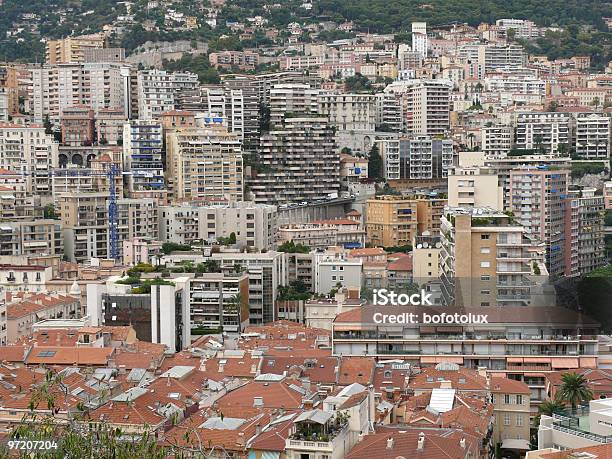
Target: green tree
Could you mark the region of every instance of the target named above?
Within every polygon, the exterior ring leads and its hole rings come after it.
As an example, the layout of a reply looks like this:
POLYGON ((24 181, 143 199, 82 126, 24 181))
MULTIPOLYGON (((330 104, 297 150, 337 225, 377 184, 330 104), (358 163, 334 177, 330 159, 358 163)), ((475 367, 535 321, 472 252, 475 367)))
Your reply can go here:
POLYGON ((588 387, 588 382, 584 376, 576 373, 570 372, 562 374, 562 384, 559 390, 559 398, 571 404, 572 409, 572 413, 576 414, 577 407, 580 403, 594 399, 593 398, 593 392, 588 387))
POLYGON ((375 143, 369 152, 368 159, 368 178, 374 180, 379 181, 383 179, 383 162, 377 145, 375 143))
POLYGON ((281 252, 290 253, 309 253, 311 249, 307 246, 302 244, 297 244, 291 240, 292 241, 286 241, 279 246, 277 250, 281 252))

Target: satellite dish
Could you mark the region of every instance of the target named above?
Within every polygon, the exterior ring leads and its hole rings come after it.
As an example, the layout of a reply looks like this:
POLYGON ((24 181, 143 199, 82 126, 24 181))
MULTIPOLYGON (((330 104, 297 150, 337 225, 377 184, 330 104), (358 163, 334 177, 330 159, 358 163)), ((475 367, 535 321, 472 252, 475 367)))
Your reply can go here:
POLYGON ((442 246, 441 242, 436 242, 435 247, 437 248, 441 248, 442 246))
POLYGON ((417 248, 420 249, 424 246, 423 245, 419 243, 418 245, 417 243, 417 248))
POLYGON ((429 246, 430 245, 426 242, 424 242, 423 245, 424 248, 428 248, 429 246))

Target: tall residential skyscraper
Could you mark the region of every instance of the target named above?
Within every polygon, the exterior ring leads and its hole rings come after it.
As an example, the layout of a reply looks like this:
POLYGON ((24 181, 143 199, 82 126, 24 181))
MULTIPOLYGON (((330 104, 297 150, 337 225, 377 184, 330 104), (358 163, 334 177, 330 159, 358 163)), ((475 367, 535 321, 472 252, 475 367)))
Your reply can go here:
POLYGON ((419 53, 421 57, 426 58, 428 54, 427 24, 424 22, 412 22, 412 51, 419 53))
POLYGON ((180 91, 187 91, 197 89, 199 84, 197 75, 187 72, 169 72, 162 70, 144 70, 138 72, 137 78, 138 108, 139 118, 149 120, 158 118, 161 113, 177 108, 177 96, 180 91))
POLYGON ((167 134, 167 175, 171 192, 174 199, 181 200, 224 199, 230 201, 241 201, 243 197, 243 161, 241 143, 237 135, 227 131, 226 127, 219 125, 211 125, 204 127, 196 127, 179 129, 167 134))
POLYGON ((565 271, 565 207, 568 193, 569 171, 565 170, 551 170, 547 168, 538 167, 534 168, 523 168, 510 171, 510 209, 517 221, 524 227, 525 235, 533 241, 540 241, 545 243, 546 251, 546 263, 549 274, 554 277, 563 275, 565 271))
POLYGON ((258 161, 254 167, 253 178, 250 185, 255 201, 263 203, 294 203, 324 199, 330 195, 338 192, 340 187, 340 173, 339 169, 340 157, 335 144, 333 130, 325 117, 301 117, 297 118, 286 118, 282 127, 276 128, 261 137, 258 161))
POLYGON ((163 139, 161 123, 157 121, 143 120, 135 120, 123 125, 123 155, 124 169, 130 173, 126 176, 130 197, 159 197, 166 193, 165 188, 162 158, 163 139))
POLYGON ((545 276, 546 270, 539 254, 538 247, 525 237, 525 230, 520 223, 502 212, 488 208, 459 208, 447 207, 441 220, 441 250, 439 259, 442 294, 442 304, 448 305, 473 307, 478 306, 525 306, 536 300, 532 294, 533 283, 527 280, 535 271, 545 276), (539 271, 533 268, 534 262, 539 271))
POLYGON ((409 88, 408 99, 407 122, 407 127, 409 132, 414 135, 423 135, 434 136, 445 135, 450 128, 450 90, 453 84, 449 81, 443 80, 420 80, 409 88))

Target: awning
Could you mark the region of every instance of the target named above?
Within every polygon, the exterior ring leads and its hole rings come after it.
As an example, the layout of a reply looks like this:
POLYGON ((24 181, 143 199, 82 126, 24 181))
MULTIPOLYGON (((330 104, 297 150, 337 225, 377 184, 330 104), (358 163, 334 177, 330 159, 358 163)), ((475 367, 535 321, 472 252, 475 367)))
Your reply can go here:
POLYGON ((507 363, 523 363, 523 358, 515 357, 511 357, 507 358, 507 363))
POLYGON ((573 368, 577 368, 579 367, 579 363, 578 358, 553 358, 552 361, 552 367, 555 368, 560 368, 564 369, 573 368))
POLYGON ((463 329, 462 327, 445 326, 447 327, 436 327, 436 331, 439 332, 456 333, 460 333, 464 330, 463 329))
POLYGON ((545 377, 545 375, 544 373, 532 372, 526 372, 525 371, 524 376, 529 377, 545 377))
POLYGON ((354 326, 344 326, 334 325, 333 330, 336 331, 352 331, 361 330, 361 326, 356 325, 354 326))
POLYGON ((519 439, 504 439, 501 448, 504 449, 525 450, 529 450, 531 449, 528 441, 527 440, 519 439))
POLYGON ((436 333, 436 327, 420 327, 419 331, 420 331, 421 334, 429 333, 433 334, 436 333))
POLYGON ((525 357, 524 359, 524 363, 541 363, 550 364, 550 358, 542 357, 525 357))
POLYGON ((463 357, 451 356, 422 356, 421 359, 421 363, 435 364, 444 362, 462 364, 464 363, 463 357))
POLYGON ((597 358, 595 357, 580 357, 580 367, 583 368, 597 368, 597 358))

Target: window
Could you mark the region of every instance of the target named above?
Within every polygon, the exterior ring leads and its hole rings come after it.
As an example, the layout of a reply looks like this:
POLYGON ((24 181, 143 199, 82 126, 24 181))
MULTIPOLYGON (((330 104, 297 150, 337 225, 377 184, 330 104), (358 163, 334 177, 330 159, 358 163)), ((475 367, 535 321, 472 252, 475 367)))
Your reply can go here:
POLYGON ((481 234, 481 240, 486 240, 490 239, 490 235, 488 234, 481 234))
POLYGON ((496 402, 496 395, 494 394, 492 394, 492 398, 491 399, 493 404, 497 403, 496 402))
POLYGON ((489 247, 481 247, 480 252, 482 254, 489 254, 491 250, 490 249, 489 247))
POLYGON ((483 275, 480 277, 481 281, 488 281, 492 278, 488 275, 483 275))
POLYGON ((481 261, 480 263, 480 267, 483 268, 490 268, 490 262, 488 261, 481 261))
POLYGON ((507 404, 511 404, 511 395, 507 394, 505 394, 504 397, 504 403, 507 404))
POLYGON ((510 426, 511 422, 511 415, 509 413, 505 413, 504 416, 504 425, 506 426, 510 426))
POLYGON ((332 281, 336 281, 337 280, 336 276, 332 276, 332 281))
POLYGON ((521 405, 523 404, 522 397, 522 395, 516 395, 516 404, 521 405))
POLYGON ((520 415, 520 414, 516 416, 516 426, 521 427, 523 426, 523 415, 520 415))

